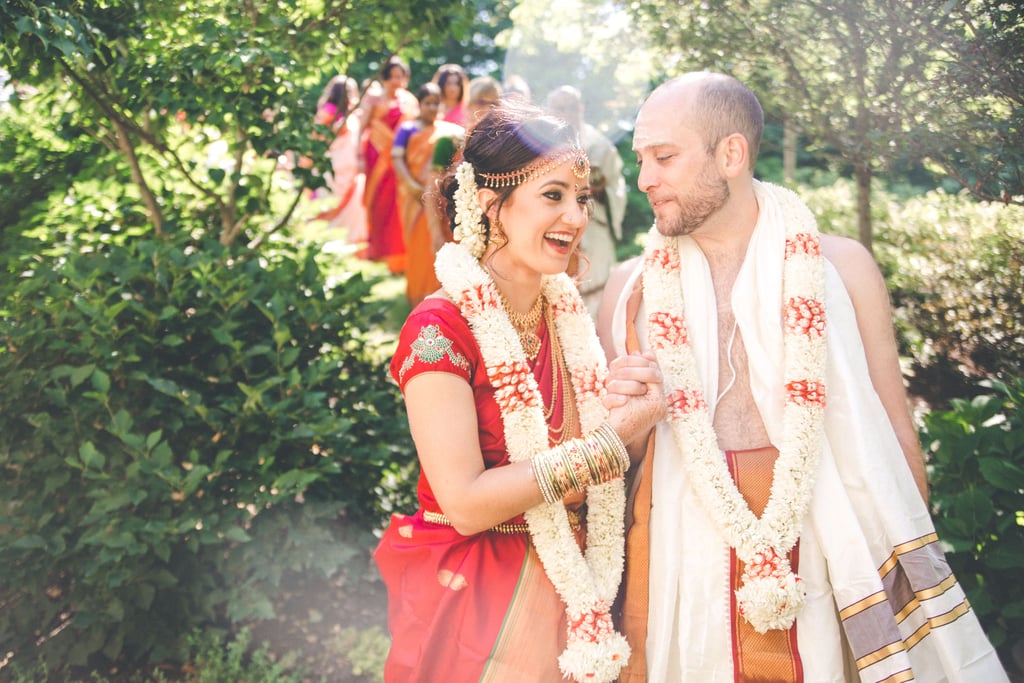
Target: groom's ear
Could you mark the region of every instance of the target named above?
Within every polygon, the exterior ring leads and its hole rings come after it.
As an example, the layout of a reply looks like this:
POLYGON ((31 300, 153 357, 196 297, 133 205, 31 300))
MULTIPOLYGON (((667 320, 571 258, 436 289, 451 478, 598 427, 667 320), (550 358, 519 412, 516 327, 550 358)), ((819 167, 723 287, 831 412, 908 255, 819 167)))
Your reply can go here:
POLYGON ((716 151, 716 160, 725 178, 732 179, 749 170, 749 146, 745 136, 739 133, 732 133, 719 141, 716 151))

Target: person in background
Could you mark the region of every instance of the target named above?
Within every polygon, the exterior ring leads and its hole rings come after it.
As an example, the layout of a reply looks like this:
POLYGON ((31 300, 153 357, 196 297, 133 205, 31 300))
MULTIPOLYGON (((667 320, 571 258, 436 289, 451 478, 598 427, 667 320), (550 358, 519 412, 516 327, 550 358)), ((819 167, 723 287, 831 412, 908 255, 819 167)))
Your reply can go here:
POLYGON ((439 138, 436 145, 432 165, 437 175, 437 180, 458 160, 465 137, 472 129, 480 118, 488 112, 491 108, 499 103, 502 91, 499 83, 488 75, 471 79, 468 88, 468 100, 465 112, 465 122, 464 130, 459 134, 439 138))
POLYGON ((581 142, 591 161, 590 185, 594 203, 588 227, 581 245, 581 252, 585 260, 579 272, 581 292, 591 314, 596 319, 601 299, 601 293, 611 271, 617 262, 615 245, 622 237, 622 224, 625 212, 627 194, 622 161, 614 144, 592 125, 584 121, 584 107, 580 91, 573 86, 565 85, 553 90, 546 98, 547 109, 565 120, 578 132, 581 142))
POLYGON ((524 103, 528 103, 532 102, 532 93, 529 85, 525 78, 517 74, 512 74, 507 77, 502 85, 503 97, 511 101, 516 101, 524 103))
POLYGON ((462 126, 466 125, 466 107, 468 78, 462 67, 456 64, 445 64, 438 68, 432 81, 441 89, 441 103, 440 116, 446 121, 462 126))
POLYGON ((698 71, 669 81, 652 92, 638 114, 633 143, 640 167, 638 186, 647 196, 656 218, 643 257, 623 264, 608 282, 598 322, 608 356, 645 349, 654 351, 663 375, 670 417, 658 426, 635 481, 630 514, 622 624, 634 651, 622 681, 732 683, 736 681, 823 682, 886 681, 1007 682, 1005 673, 946 561, 928 511, 925 467, 902 380, 886 285, 870 253, 856 240, 819 233, 814 215, 793 191, 756 180, 753 174, 764 123, 757 97, 734 77, 698 71))
POLYGON ((621 574, 625 490, 622 474, 639 452, 626 447, 664 415, 664 402, 651 356, 637 355, 615 360, 608 385, 616 407, 605 408, 607 365, 575 283, 564 273, 586 227, 589 202, 587 159, 568 124, 533 107, 517 107, 507 103, 488 112, 469 133, 459 166, 444 178, 443 191, 455 240, 437 252, 436 269, 442 288, 417 305, 404 324, 389 370, 402 391, 421 469, 417 490, 419 509, 412 515, 394 515, 374 555, 388 591, 388 624, 392 641, 383 676, 387 683, 454 681, 614 681, 628 655, 624 639, 612 626, 610 612, 621 574))
POLYGON ((424 196, 424 202, 427 207, 426 216, 430 224, 430 235, 439 236, 445 241, 450 241, 452 237, 445 215, 444 200, 439 191, 440 179, 461 160, 461 151, 467 135, 483 115, 499 102, 501 94, 501 86, 494 78, 483 76, 472 79, 469 84, 469 101, 466 108, 466 128, 454 134, 439 136, 435 144, 431 168, 431 178, 428 183, 428 190, 424 196))
POLYGON ((437 120, 441 104, 442 95, 439 87, 431 82, 421 86, 416 94, 419 105, 419 117, 400 125, 392 149, 393 164, 399 183, 399 201, 406 251, 406 297, 413 308, 428 295, 437 290, 440 285, 434 272, 434 253, 446 240, 438 221, 428 221, 427 214, 434 208, 424 202, 424 193, 432 181, 432 161, 435 144, 439 137, 450 137, 463 134, 462 127, 450 122, 437 120))
POLYGON ((380 90, 362 101, 367 123, 363 136, 362 156, 366 177, 364 196, 368 221, 368 238, 367 259, 385 262, 392 273, 402 273, 405 268, 405 247, 397 197, 397 181, 392 163, 391 150, 396 130, 401 123, 418 116, 417 99, 405 89, 409 78, 409 69, 401 59, 392 56, 380 70, 380 90))
POLYGON ((351 244, 364 243, 367 238, 367 220, 363 198, 365 177, 359 168, 359 145, 361 126, 357 104, 359 100, 358 87, 354 79, 340 74, 335 76, 328 82, 318 103, 315 122, 328 128, 332 135, 327 155, 331 163, 331 172, 327 178, 327 184, 338 201, 333 207, 319 214, 316 218, 328 221, 331 227, 343 227, 346 231, 346 241, 351 244))

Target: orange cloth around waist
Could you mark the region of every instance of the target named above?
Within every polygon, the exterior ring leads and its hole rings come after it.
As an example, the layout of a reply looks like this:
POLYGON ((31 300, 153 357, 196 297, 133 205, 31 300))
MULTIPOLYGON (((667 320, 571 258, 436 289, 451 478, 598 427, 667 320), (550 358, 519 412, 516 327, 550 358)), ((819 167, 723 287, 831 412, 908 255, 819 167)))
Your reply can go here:
MULTIPOLYGON (((620 683, 640 683, 646 681, 646 643, 649 594, 649 524, 651 505, 651 481, 653 473, 654 439, 652 435, 632 501, 631 509, 634 521, 627 533, 623 608, 621 615, 621 626, 632 648, 630 661, 620 677, 620 683)), ((803 679, 802 665, 797 651, 796 625, 785 631, 774 630, 760 635, 736 611, 735 594, 744 566, 730 549, 730 589, 734 679, 738 683, 800 683, 803 679)), ((725 452, 727 463, 738 489, 755 515, 761 516, 770 496, 774 465, 779 453, 776 448, 770 446, 754 449, 725 452)), ((788 555, 794 572, 798 570, 798 546, 788 555)))
MULTIPOLYGON (((800 683, 803 679, 802 665, 797 651, 796 624, 786 631, 770 630, 763 634, 759 633, 737 613, 735 592, 739 587, 745 564, 737 558, 734 550, 730 550, 730 591, 734 676, 735 683, 800 683)), ((774 466, 778 456, 778 449, 770 446, 754 449, 725 452, 727 464, 739 491, 754 514, 760 518, 770 497, 774 466)), ((793 571, 798 571, 798 544, 788 555, 793 571)))

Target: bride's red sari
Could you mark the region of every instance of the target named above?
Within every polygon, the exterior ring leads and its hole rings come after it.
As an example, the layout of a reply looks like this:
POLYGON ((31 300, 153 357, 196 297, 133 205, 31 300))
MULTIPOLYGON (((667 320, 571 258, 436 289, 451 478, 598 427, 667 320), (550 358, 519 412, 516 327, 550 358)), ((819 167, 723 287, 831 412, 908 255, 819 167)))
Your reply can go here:
MULTIPOLYGON (((388 621, 393 642, 385 668, 385 682, 398 683, 449 681, 528 681, 540 683, 563 680, 556 660, 566 645, 565 608, 542 568, 521 515, 492 530, 471 536, 462 536, 436 515, 443 514, 425 477, 421 473, 417 490, 420 509, 410 516, 394 515, 374 555, 388 589, 388 621)), ((486 468, 508 465, 501 417, 479 350, 468 325, 455 305, 440 298, 428 298, 413 311, 403 328, 390 371, 401 387, 421 372, 449 372, 465 378, 472 388, 476 399, 480 444, 486 468)), ((552 402, 553 369, 548 331, 542 329, 542 346, 533 368, 546 408, 550 407, 557 430, 562 413, 560 400, 552 402)), ((444 420, 444 405, 438 405, 438 419, 444 420)))

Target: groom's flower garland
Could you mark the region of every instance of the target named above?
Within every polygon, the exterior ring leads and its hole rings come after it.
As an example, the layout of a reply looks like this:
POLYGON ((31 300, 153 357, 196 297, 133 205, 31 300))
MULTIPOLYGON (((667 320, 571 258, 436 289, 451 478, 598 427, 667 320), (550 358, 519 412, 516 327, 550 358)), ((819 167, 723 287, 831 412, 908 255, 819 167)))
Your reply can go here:
POLYGON ((826 347, 825 340, 824 271, 819 235, 812 215, 794 194, 780 188, 770 188, 782 206, 787 228, 783 279, 784 369, 785 397, 782 438, 768 502, 760 518, 755 516, 738 490, 719 447, 689 340, 685 321, 678 238, 667 238, 652 228, 646 253, 643 281, 644 299, 648 308, 649 341, 662 368, 669 405, 669 422, 694 490, 720 532, 746 566, 740 587, 736 592, 740 612, 758 632, 790 628, 806 598, 800 578, 793 573, 786 555, 798 540, 814 486, 824 431, 826 347))
MULTIPOLYGON (((558 662, 563 673, 575 680, 599 683, 615 680, 631 653, 625 638, 614 630, 609 610, 617 594, 623 564, 625 491, 622 477, 587 489, 587 539, 585 556, 579 549, 563 504, 542 504, 524 513, 532 538, 545 572, 565 604, 568 621, 568 643, 558 662)), ((462 243, 449 243, 437 252, 435 266, 440 282, 469 323, 478 344, 502 415, 507 449, 512 462, 528 460, 549 447, 541 395, 519 338, 502 306, 499 291, 474 254, 462 243)), ((602 402, 607 371, 591 319, 573 282, 565 273, 543 277, 542 291, 552 309, 555 329, 548 332, 572 343, 562 345, 570 375, 584 434, 596 429, 608 416, 602 402)), ((470 183, 475 186, 471 165, 464 162, 458 173, 464 201, 477 193, 468 193, 470 183)), ((462 205, 456 193, 456 215, 478 220, 479 213, 462 205)), ((471 237, 482 230, 482 226, 458 225, 455 233, 471 237)))

